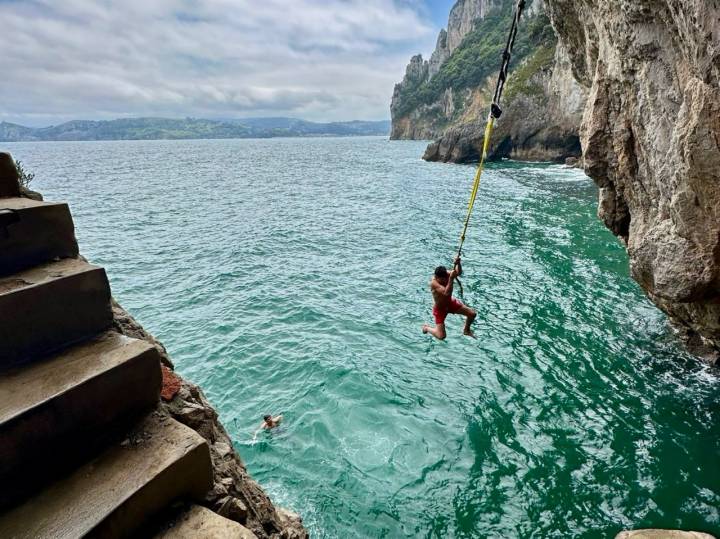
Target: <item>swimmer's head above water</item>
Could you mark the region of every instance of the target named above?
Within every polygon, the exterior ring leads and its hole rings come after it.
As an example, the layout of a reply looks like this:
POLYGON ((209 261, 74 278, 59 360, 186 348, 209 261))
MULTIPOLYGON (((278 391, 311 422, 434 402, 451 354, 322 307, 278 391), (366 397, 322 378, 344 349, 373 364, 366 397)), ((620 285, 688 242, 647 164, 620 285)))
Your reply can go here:
POLYGON ((269 414, 263 415, 263 421, 258 428, 257 428, 253 437, 253 440, 255 440, 258 433, 264 429, 268 430, 272 429, 276 427, 282 422, 283 416, 279 415, 274 417, 269 414))
POLYGON ((267 414, 263 416, 263 420, 262 428, 271 429, 278 426, 281 422, 284 416, 280 415, 274 416, 267 414))

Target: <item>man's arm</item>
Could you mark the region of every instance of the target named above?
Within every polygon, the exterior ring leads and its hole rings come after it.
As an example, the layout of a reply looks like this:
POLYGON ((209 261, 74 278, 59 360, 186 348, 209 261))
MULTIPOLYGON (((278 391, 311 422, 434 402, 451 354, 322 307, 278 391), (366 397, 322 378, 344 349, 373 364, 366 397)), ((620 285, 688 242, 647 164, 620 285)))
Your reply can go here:
POLYGON ((457 273, 455 269, 454 269, 449 272, 448 284, 444 287, 443 295, 449 297, 452 295, 454 283, 454 280, 457 275, 457 273))
POLYGON ((440 294, 448 297, 452 295, 454 279, 457 274, 455 270, 453 270, 448 273, 448 283, 445 287, 433 279, 431 286, 440 294))
POLYGON ((454 264, 454 268, 456 272, 456 276, 458 277, 462 275, 463 271, 462 268, 461 259, 459 256, 455 258, 454 264))

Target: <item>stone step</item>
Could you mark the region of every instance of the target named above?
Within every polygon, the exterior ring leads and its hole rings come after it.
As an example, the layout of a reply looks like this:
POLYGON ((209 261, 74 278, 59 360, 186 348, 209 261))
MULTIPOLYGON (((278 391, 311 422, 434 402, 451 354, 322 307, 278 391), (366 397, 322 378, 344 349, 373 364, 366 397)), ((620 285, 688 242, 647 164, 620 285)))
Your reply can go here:
POLYGON ((189 509, 173 519, 168 524, 163 531, 155 535, 154 539, 194 539, 198 538, 209 539, 257 539, 256 535, 250 530, 238 523, 223 517, 204 507, 193 504, 189 509))
POLYGON ((94 335, 108 328, 112 322, 112 313, 110 303, 110 287, 104 270, 79 259, 69 258, 46 264, 0 279, 0 370, 21 363, 31 361, 37 357, 94 335))
POLYGON ((153 411, 131 434, 127 440, 112 447, 95 459, 85 464, 68 476, 52 484, 31 499, 0 516, 0 537, 5 539, 20 538, 51 539, 90 537, 114 538, 127 537, 142 527, 150 517, 176 500, 201 500, 212 485, 212 474, 209 448, 203 438, 194 431, 170 418, 153 411))
POLYGON ((93 339, 72 347, 45 360, 0 375, 0 484, 17 486, 0 489, 0 508, 9 505, 45 483, 47 479, 70 469, 96 453, 119 433, 123 432, 157 404, 161 385, 160 359, 157 350, 147 342, 128 338, 111 331, 93 339))
POLYGON ((59 258, 78 257, 78 247, 74 232, 74 224, 67 204, 42 202, 24 198, 0 198, 0 275, 8 275, 59 258))

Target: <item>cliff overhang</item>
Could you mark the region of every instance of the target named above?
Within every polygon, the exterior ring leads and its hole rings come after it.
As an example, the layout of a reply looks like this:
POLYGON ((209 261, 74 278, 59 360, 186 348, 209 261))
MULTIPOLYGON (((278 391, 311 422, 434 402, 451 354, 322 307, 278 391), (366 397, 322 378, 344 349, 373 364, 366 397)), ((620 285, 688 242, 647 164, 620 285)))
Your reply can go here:
POLYGON ((717 3, 700 0, 546 0, 553 27, 569 55, 574 77, 589 93, 580 133, 586 172, 599 186, 599 218, 627 246, 632 276, 698 353, 715 362, 720 348, 720 11, 717 3))

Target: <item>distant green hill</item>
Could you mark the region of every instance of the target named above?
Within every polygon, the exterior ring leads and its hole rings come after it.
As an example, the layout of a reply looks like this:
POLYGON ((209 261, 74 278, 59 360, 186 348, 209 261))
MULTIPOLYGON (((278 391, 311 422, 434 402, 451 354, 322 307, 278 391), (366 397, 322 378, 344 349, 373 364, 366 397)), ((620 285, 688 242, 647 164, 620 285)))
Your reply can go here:
POLYGON ((54 141, 186 139, 268 138, 273 137, 389 135, 390 129, 390 121, 356 121, 319 123, 291 118, 280 117, 276 118, 248 118, 235 120, 179 119, 155 118, 135 118, 104 121, 71 121, 56 126, 33 128, 5 122, 0 123, 0 141, 6 142, 17 141, 54 141))

